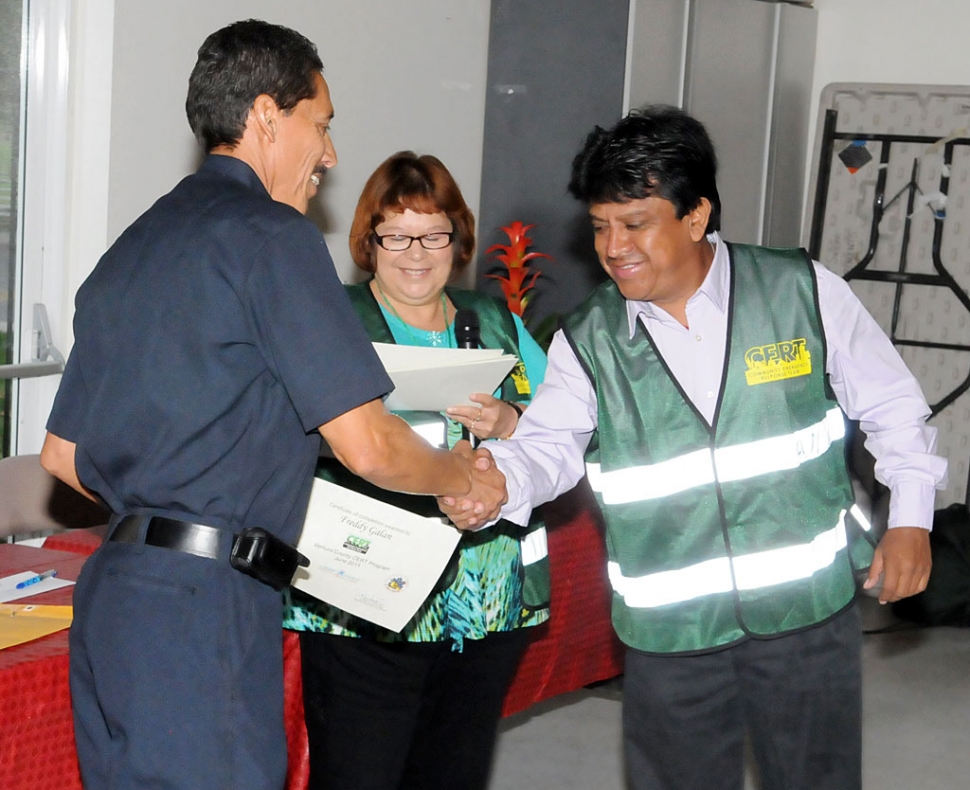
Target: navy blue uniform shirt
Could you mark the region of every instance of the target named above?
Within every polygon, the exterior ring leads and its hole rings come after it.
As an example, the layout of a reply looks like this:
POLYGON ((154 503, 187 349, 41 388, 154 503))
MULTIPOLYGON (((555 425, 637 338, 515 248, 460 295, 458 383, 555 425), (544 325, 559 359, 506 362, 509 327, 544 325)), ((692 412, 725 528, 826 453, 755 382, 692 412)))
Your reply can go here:
POLYGON ((76 465, 80 480, 117 513, 149 513, 233 528, 261 526, 292 542, 302 526, 320 440, 317 426, 389 391, 392 387, 339 281, 320 231, 294 208, 273 200, 248 164, 231 157, 210 155, 197 173, 186 178, 129 227, 104 256, 76 294, 75 341, 48 423, 48 431, 77 444, 76 465))

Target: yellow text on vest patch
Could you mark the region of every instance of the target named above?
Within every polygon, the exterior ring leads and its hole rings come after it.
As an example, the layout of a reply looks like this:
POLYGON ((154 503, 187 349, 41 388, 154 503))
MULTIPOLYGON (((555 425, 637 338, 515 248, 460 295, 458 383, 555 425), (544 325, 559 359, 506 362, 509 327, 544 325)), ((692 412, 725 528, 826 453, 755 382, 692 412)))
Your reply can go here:
POLYGON ((805 337, 750 348, 745 354, 746 371, 745 373, 747 384, 751 386, 811 374, 811 355, 806 346, 805 337))

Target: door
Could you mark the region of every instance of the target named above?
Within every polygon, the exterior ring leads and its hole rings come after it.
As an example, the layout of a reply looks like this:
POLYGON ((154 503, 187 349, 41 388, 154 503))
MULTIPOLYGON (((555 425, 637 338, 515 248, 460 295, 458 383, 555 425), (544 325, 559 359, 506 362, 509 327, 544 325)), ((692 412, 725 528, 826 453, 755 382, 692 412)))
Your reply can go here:
POLYGON ((38 387, 31 380, 57 375, 63 368, 63 357, 52 344, 44 299, 45 290, 62 279, 57 260, 63 236, 63 184, 68 72, 68 22, 69 0, 0 0, 0 457, 18 453, 22 425, 30 423, 32 439, 25 451, 37 451, 42 434, 43 414, 49 406, 57 380, 51 380, 38 387))

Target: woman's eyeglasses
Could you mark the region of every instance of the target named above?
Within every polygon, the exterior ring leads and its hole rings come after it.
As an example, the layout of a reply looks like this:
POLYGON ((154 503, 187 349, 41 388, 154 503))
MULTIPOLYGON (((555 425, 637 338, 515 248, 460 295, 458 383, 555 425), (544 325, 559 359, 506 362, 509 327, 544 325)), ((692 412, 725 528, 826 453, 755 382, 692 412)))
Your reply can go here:
POLYGON ((408 250, 414 242, 418 241, 425 250, 439 250, 447 247, 453 242, 454 231, 450 232, 437 232, 416 236, 397 234, 378 235, 374 232, 373 237, 380 246, 386 250, 399 252, 408 250))

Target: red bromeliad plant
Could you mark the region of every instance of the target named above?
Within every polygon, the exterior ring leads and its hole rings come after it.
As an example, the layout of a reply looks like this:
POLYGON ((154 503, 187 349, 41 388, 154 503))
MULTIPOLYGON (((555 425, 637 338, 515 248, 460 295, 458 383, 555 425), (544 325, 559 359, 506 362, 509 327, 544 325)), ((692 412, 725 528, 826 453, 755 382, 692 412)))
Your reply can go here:
POLYGON ((516 221, 502 229, 510 239, 510 244, 494 244, 486 250, 486 256, 496 253, 493 258, 502 263, 507 270, 507 276, 496 274, 488 274, 484 276, 498 280, 506 299, 509 310, 522 318, 531 297, 527 292, 531 290, 541 272, 537 269, 530 269, 528 262, 536 258, 552 258, 547 254, 536 252, 525 252, 532 243, 532 239, 526 234, 534 225, 523 225, 521 221, 516 221))

